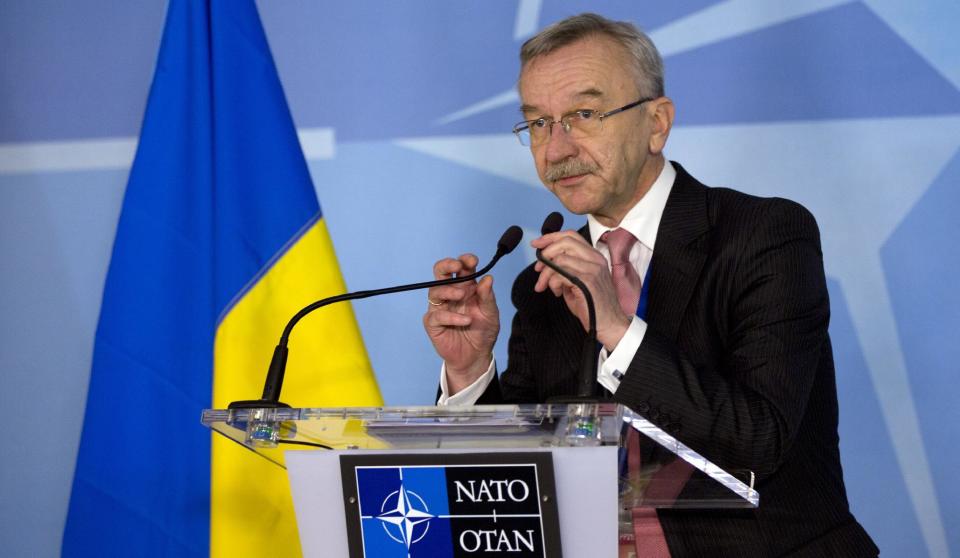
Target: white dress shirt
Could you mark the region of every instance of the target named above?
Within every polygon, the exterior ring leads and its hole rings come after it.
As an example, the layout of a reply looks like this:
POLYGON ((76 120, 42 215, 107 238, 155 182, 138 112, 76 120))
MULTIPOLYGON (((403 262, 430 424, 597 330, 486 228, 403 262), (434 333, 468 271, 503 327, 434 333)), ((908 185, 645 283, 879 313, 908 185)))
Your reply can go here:
MULTIPOLYGON (((647 193, 625 216, 616 228, 626 229, 639 241, 630 249, 629 260, 641 278, 645 279, 653 254, 657 233, 664 209, 676 176, 676 171, 670 162, 666 161, 661 172, 647 193)), ((635 315, 626 332, 612 352, 602 348, 599 355, 598 382, 612 393, 616 391, 645 334, 647 326, 646 322, 635 315)), ((478 380, 454 395, 448 395, 445 365, 441 370, 441 394, 437 405, 473 405, 486 389, 497 370, 492 357, 490 367, 478 380)), ((587 218, 592 245, 607 259, 610 266, 610 253, 605 243, 599 243, 600 237, 611 228, 601 225, 591 214, 587 218)))

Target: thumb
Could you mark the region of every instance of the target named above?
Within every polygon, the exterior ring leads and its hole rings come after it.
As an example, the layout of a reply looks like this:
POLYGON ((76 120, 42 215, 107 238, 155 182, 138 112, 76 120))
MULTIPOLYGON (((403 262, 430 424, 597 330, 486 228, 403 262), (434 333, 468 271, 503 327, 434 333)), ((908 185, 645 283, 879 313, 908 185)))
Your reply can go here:
POLYGON ((485 311, 490 310, 496 311, 497 307, 495 297, 493 290, 493 276, 487 275, 480 280, 477 287, 477 294, 481 308, 485 311))

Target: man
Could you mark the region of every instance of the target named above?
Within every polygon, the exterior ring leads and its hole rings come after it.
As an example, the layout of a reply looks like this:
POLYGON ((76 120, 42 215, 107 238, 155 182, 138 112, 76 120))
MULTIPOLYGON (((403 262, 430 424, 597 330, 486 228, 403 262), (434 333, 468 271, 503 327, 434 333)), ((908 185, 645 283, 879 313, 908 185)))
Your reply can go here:
MULTIPOLYGON (((849 512, 839 459, 834 369, 828 333, 829 307, 816 222, 804 208, 787 200, 757 198, 726 189, 707 188, 662 155, 674 117, 674 104, 664 96, 662 62, 653 44, 632 25, 586 14, 555 23, 523 45, 519 89, 524 119, 514 130, 530 146, 540 179, 572 213, 587 214, 588 225, 579 231, 550 233, 530 243, 552 261, 579 277, 594 295, 600 351, 597 390, 634 409, 722 467, 755 471, 762 500, 759 509, 715 512, 659 511, 659 519, 671 556, 876 556, 879 551, 849 512), (637 305, 645 290, 649 300, 637 305)), ((478 282, 431 288, 424 326, 443 362, 440 404, 532 402, 574 393, 587 314, 581 291, 540 262, 520 273, 512 289, 516 313, 509 343, 509 366, 498 380, 491 354, 500 326, 490 275, 478 282)), ((469 255, 435 263, 436 278, 474 272, 478 258, 469 255)))

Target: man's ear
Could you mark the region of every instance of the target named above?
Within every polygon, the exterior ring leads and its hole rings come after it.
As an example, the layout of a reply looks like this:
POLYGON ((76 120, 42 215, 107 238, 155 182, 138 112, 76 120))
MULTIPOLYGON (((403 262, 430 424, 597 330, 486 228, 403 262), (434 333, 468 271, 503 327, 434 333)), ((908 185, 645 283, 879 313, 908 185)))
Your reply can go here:
POLYGON ((651 154, 661 154, 664 148, 671 130, 675 112, 675 108, 672 100, 667 97, 661 97, 650 101, 652 108, 649 113, 652 119, 652 128, 649 143, 649 149, 651 154))

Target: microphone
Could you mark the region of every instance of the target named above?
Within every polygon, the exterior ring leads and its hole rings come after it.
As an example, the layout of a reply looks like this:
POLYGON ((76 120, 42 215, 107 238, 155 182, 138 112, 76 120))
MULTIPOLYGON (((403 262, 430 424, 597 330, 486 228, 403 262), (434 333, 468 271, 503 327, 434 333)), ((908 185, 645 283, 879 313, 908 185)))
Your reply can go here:
MULTIPOLYGON (((535 254, 538 260, 555 271, 575 285, 583 294, 588 310, 588 332, 582 347, 580 373, 578 377, 576 399, 592 399, 596 382, 597 352, 596 314, 594 302, 590 291, 582 281, 543 256, 539 248, 535 254)), ((557 212, 553 212, 546 217, 541 228, 541 233, 545 235, 559 231, 563 223, 563 216, 557 212)), ((571 398, 560 398, 569 402, 571 398)))
POLYGON ((288 353, 287 345, 292 328, 306 315, 320 308, 334 303, 393 293, 422 289, 472 280, 485 274, 504 256, 512 252, 521 241, 523 234, 521 227, 513 225, 506 230, 498 241, 496 253, 487 265, 474 273, 464 276, 372 290, 360 291, 338 295, 319 300, 303 308, 288 322, 274 351, 265 382, 261 398, 257 400, 234 401, 228 405, 229 409, 272 408, 289 407, 286 403, 279 401, 288 353))
POLYGON ((541 231, 542 235, 547 235, 559 231, 562 227, 564 219, 562 215, 558 212, 554 211, 547 216, 542 224, 541 231))

